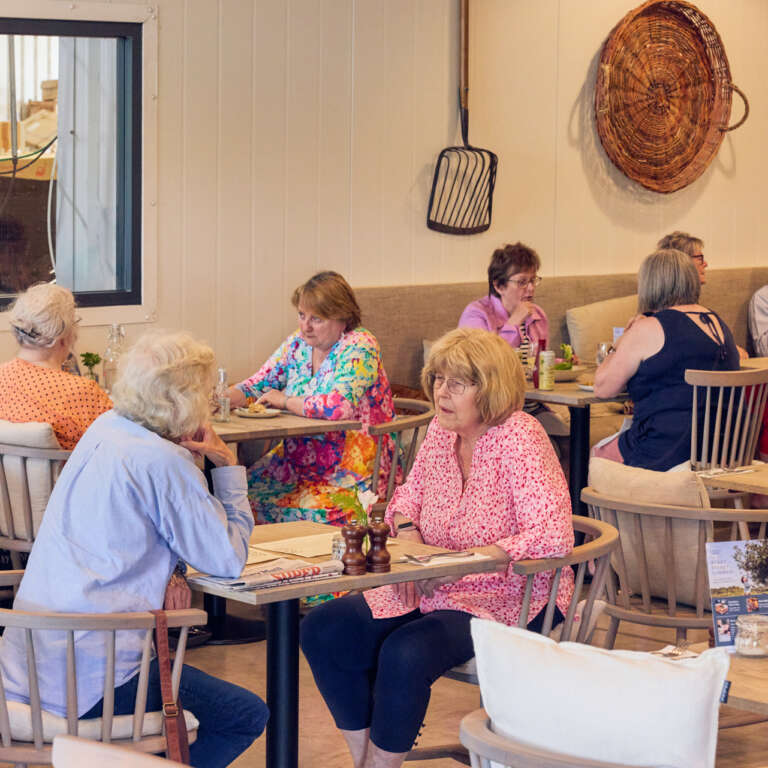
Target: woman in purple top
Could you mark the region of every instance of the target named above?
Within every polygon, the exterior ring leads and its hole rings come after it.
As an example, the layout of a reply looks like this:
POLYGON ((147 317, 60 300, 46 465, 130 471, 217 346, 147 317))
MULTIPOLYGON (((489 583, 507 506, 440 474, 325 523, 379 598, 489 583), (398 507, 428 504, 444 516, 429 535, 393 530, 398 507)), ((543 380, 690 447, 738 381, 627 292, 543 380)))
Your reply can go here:
MULTIPOLYGON (((518 348, 523 367, 527 368, 530 354, 534 353, 533 344, 545 348, 549 334, 548 319, 542 308, 533 302, 536 287, 542 280, 537 274, 541 264, 538 254, 531 248, 519 242, 495 250, 488 268, 488 295, 469 304, 464 310, 459 321, 459 327, 479 328, 496 334, 514 348, 518 348)), ((569 427, 557 414, 542 403, 525 403, 524 410, 537 418, 550 436, 564 437, 569 434, 569 427)), ((555 444, 557 452, 562 455, 566 445, 555 444)))
POLYGON ((471 327, 487 330, 497 334, 512 347, 518 348, 532 341, 539 342, 548 338, 548 320, 543 310, 533 302, 536 287, 542 280, 536 275, 541 265, 539 257, 534 250, 518 242, 495 250, 488 268, 489 295, 469 304, 464 310, 459 321, 459 327, 471 327))

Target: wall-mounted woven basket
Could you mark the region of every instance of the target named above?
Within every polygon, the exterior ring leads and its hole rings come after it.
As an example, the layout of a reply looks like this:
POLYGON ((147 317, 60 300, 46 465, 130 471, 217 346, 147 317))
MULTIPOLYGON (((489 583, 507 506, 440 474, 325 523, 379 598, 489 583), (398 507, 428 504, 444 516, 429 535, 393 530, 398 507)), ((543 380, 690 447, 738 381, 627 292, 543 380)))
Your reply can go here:
POLYGON ((701 175, 717 152, 726 132, 743 124, 749 114, 749 105, 745 95, 732 83, 728 61, 721 39, 709 19, 691 3, 650 0, 626 15, 612 31, 603 48, 598 69, 595 96, 597 130, 604 149, 614 164, 628 176, 648 189, 666 194, 685 187, 701 175), (745 112, 739 123, 729 127, 733 90, 743 98, 745 112))

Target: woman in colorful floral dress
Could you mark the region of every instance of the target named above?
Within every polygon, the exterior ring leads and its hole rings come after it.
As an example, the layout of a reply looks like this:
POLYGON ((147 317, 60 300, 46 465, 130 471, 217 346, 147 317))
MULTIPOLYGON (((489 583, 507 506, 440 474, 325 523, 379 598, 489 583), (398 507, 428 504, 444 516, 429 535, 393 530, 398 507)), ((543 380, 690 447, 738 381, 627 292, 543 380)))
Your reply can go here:
MULTIPOLYGON (((352 518, 358 508, 357 491, 370 488, 376 446, 366 427, 394 419, 394 407, 390 386, 382 364, 378 343, 374 336, 360 325, 360 310, 351 288, 340 274, 328 271, 318 273, 294 292, 292 302, 298 309, 299 329, 287 338, 256 374, 230 389, 232 406, 243 406, 249 399, 311 418, 335 420, 349 419, 360 420, 364 426, 361 431, 331 432, 324 435, 286 438, 248 470, 249 496, 256 521, 262 523, 308 520, 342 525, 352 518)), ((389 450, 382 454, 382 473, 386 475, 391 461, 389 450)))

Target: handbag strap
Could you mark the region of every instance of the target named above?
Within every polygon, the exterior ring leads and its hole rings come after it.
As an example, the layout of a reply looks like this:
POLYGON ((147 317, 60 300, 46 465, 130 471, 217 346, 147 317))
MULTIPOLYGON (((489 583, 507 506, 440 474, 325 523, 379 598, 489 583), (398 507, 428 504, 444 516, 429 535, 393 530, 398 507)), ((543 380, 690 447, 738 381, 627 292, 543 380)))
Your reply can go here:
POLYGON ((186 765, 189 765, 189 752, 188 737, 180 697, 174 701, 172 686, 167 617, 166 612, 162 610, 152 610, 156 620, 155 634, 162 703, 162 709, 167 745, 167 758, 186 765))

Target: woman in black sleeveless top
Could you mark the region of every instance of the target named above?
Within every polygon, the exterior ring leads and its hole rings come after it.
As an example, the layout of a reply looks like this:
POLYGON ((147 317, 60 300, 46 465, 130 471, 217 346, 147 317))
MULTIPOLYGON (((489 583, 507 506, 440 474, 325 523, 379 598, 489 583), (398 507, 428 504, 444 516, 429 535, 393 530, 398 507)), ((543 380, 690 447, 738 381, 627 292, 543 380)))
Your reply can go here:
MULTIPOLYGON (((627 389, 634 404, 634 415, 631 427, 603 446, 593 451, 594 455, 621 461, 626 464, 664 472, 690 458, 692 387, 684 382, 685 369, 714 370, 734 370, 739 368, 739 355, 731 331, 717 314, 698 304, 700 284, 696 268, 686 254, 672 249, 658 250, 645 259, 638 274, 638 296, 639 314, 632 320, 617 344, 615 350, 597 370, 595 378, 595 395, 609 398, 627 389)), ((703 422, 703 409, 698 418, 703 422)))

